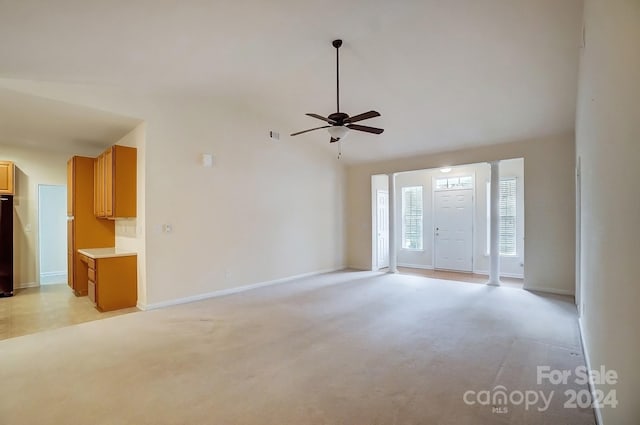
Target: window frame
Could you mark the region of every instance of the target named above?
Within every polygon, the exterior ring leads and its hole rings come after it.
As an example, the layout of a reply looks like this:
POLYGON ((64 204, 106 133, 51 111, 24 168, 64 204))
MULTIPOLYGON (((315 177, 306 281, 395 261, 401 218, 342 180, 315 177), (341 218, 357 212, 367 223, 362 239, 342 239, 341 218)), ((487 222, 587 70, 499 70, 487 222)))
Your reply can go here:
MULTIPOLYGON (((401 249, 408 251, 417 251, 421 252, 425 250, 424 235, 424 185, 413 185, 411 186, 403 186, 401 189, 402 220, 401 218, 401 249), (421 204, 420 208, 422 213, 419 216, 421 232, 418 234, 419 238, 419 247, 417 248, 409 247, 405 246, 406 240, 406 220, 407 216, 406 212, 405 193, 412 189, 419 189, 421 204)), ((418 218, 418 215, 414 216, 418 218)))
MULTIPOLYGON (((509 176, 500 178, 500 183, 504 181, 514 181, 514 201, 515 205, 514 236, 514 253, 504 253, 500 252, 501 257, 515 258, 519 257, 518 246, 518 216, 519 218, 518 209, 518 177, 514 176, 509 176)), ((486 246, 485 248, 486 256, 490 256, 490 242, 491 222, 491 218, 490 214, 491 206, 490 202, 491 198, 490 182, 486 182, 486 224, 487 228, 486 235, 486 246)), ((502 215, 500 215, 500 220, 502 219, 502 215)), ((501 252, 501 248, 499 245, 499 249, 501 252)))

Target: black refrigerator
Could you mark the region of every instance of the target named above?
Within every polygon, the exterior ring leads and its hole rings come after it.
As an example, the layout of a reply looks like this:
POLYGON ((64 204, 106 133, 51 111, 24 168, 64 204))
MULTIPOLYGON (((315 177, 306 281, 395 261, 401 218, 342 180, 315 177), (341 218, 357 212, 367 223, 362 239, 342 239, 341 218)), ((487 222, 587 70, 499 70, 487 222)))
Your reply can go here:
POLYGON ((5 195, 0 195, 0 297, 7 297, 13 295, 13 196, 5 195))

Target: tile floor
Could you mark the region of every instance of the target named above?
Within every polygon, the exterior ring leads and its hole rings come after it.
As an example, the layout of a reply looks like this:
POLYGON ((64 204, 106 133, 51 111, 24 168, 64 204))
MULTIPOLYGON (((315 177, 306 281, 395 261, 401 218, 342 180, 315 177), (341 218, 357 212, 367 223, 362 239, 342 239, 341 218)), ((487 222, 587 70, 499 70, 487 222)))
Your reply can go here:
MULTIPOLYGON (((485 284, 488 280, 488 276, 479 274, 465 273, 446 271, 436 270, 420 269, 404 267, 398 267, 398 272, 401 274, 423 276, 436 279, 473 283, 485 284)), ((501 278, 502 286, 523 289, 523 279, 513 278, 501 278)))
POLYGON ((138 311, 136 308, 132 308, 102 313, 96 310, 87 297, 76 297, 66 284, 43 285, 43 286, 16 290, 13 297, 0 298, 0 340, 81 323, 138 311))

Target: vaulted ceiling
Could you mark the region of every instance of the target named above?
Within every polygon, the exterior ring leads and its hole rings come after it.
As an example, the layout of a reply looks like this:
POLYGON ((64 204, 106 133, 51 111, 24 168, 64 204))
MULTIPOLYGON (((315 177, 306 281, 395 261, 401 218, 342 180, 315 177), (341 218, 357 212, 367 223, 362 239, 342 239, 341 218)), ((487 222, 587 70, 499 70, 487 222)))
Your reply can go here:
MULTIPOLYGON (((320 123, 303 115, 306 111, 327 115, 335 110, 335 53, 329 42, 336 37, 345 39, 341 60, 342 109, 353 115, 374 108, 383 115, 366 123, 387 129, 381 136, 351 133, 344 148, 352 160, 364 161, 552 135, 573 130, 581 30, 582 0, 412 0, 398 1, 362 0, 346 1, 246 0, 224 1, 112 0, 104 3, 81 0, 36 1, 0 1, 0 77, 108 85, 145 90, 235 99, 271 115, 285 128, 272 128, 284 134, 314 126, 320 123)), ((325 131, 298 136, 300 143, 315 143, 329 146, 325 131)))
POLYGON ((141 121, 130 117, 122 116, 81 106, 24 94, 0 88, 0 144, 15 145, 54 151, 72 152, 82 154, 97 153, 120 139, 138 125, 141 121))

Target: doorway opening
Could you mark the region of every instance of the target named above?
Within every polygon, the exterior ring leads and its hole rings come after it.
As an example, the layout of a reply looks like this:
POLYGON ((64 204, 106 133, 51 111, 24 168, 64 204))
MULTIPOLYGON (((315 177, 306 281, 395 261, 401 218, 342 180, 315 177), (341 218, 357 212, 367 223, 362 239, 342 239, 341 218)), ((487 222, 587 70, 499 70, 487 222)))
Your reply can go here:
MULTIPOLYGON (((490 266, 490 190, 491 168, 487 162, 451 167, 400 172, 395 175, 395 238, 397 249, 398 272, 440 279, 479 283, 487 283, 490 266)), ((500 276, 505 286, 522 287, 524 282, 524 158, 500 160, 499 207, 499 218, 500 276)), ((388 190, 388 176, 372 176, 372 189, 379 190, 385 184, 384 190, 388 190)), ((373 219, 375 238, 379 225, 375 213, 373 219)), ((377 252, 381 249, 376 238, 372 251, 377 252)), ((373 269, 378 270, 378 260, 376 255, 373 269)))
POLYGON ((40 184, 38 188, 38 201, 39 279, 40 285, 66 284, 68 279, 67 266, 67 187, 62 185, 48 185, 40 184))

